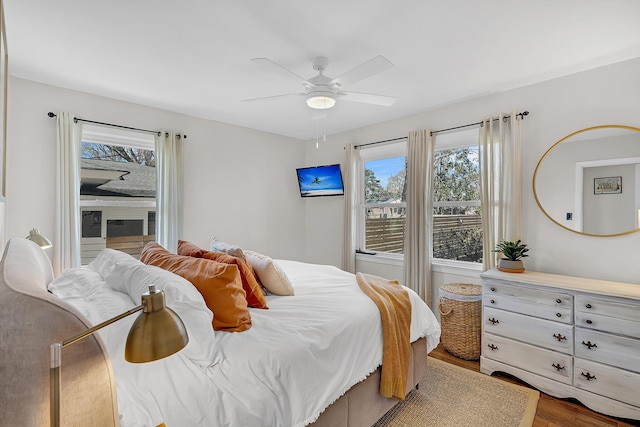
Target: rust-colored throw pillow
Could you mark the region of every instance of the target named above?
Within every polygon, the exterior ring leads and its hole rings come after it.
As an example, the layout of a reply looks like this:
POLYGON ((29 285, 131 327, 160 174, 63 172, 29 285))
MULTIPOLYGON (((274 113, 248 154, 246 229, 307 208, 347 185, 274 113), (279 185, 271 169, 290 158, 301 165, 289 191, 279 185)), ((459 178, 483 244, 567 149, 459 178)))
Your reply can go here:
POLYGON ((239 332, 249 329, 251 325, 251 319, 237 266, 229 264, 220 263, 210 260, 173 254, 157 243, 151 242, 144 247, 140 259, 143 263, 156 266, 174 273, 190 281, 202 295, 205 302, 214 315, 213 322, 213 328, 217 331, 239 332))
POLYGON ((253 269, 239 258, 222 252, 213 252, 202 249, 190 242, 179 240, 178 245, 178 254, 181 255, 207 259, 222 263, 237 265, 240 273, 243 289, 245 290, 247 302, 249 307, 267 309, 268 307, 263 291, 254 274, 253 269))

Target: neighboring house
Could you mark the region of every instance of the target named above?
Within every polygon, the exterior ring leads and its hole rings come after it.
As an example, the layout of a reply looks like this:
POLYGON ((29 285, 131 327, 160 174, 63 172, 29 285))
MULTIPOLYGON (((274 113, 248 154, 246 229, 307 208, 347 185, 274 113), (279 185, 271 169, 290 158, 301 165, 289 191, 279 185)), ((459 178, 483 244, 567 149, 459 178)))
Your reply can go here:
POLYGON ((155 210, 156 176, 155 168, 134 163, 103 160, 81 159, 81 178, 80 201, 82 217, 81 250, 82 264, 86 264, 96 257, 98 252, 106 247, 122 250, 137 257, 145 243, 155 240, 155 210))
POLYGON ((102 196, 139 197, 145 197, 155 199, 156 191, 156 168, 129 162, 120 162, 104 160, 81 159, 81 195, 102 196))

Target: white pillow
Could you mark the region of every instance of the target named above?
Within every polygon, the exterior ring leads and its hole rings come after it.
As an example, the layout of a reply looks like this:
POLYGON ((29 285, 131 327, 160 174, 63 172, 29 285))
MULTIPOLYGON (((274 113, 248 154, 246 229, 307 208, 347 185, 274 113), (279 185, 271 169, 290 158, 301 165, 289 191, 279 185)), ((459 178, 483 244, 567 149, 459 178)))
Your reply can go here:
MULTIPOLYGON (((118 250, 106 248, 99 252, 97 256, 87 267, 99 273, 105 279, 113 270, 116 264, 139 264, 140 262, 128 254, 118 250)), ((137 301, 140 299, 138 298, 133 301, 137 301)))
POLYGON ((140 304, 134 304, 128 294, 116 291, 106 286, 104 279, 98 272, 85 268, 71 268, 65 270, 48 285, 48 289, 55 295, 72 305, 88 318, 91 323, 95 325, 114 317, 127 311, 140 304))
POLYGON ((244 253, 242 249, 238 246, 219 241, 214 237, 210 245, 210 250, 213 252, 221 252, 239 258, 246 263, 246 258, 244 253))
POLYGON ((290 281, 283 270, 268 256, 252 251, 247 250, 243 252, 251 264, 262 285, 271 293, 283 296, 294 296, 294 289, 290 281))
POLYGON ((166 305, 178 314, 184 323, 189 337, 189 344, 182 350, 186 357, 203 366, 211 366, 218 362, 219 355, 215 345, 215 335, 212 324, 213 314, 206 305, 199 291, 187 280, 168 271, 136 261, 136 265, 127 262, 123 264, 117 263, 111 274, 106 277, 106 284, 112 289, 127 293, 138 306, 141 302, 141 295, 148 291, 149 285, 154 284, 157 290, 164 290, 166 305))

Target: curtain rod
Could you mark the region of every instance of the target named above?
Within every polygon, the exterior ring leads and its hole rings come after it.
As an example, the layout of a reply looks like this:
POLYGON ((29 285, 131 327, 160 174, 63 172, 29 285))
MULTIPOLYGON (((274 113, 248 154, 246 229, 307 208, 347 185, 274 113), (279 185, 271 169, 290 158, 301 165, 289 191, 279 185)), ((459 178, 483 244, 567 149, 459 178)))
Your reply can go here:
MULTIPOLYGON (((78 121, 106 126, 119 128, 148 133, 157 134, 158 136, 162 135, 160 131, 156 131, 137 128, 120 125, 94 121, 86 119, 78 118, 74 118, 74 122, 78 123, 78 121)), ((50 111, 47 115, 52 118, 57 116, 56 114, 50 111)), ((188 135, 182 135, 182 137, 186 139, 188 135)))
MULTIPOLYGON (((479 122, 463 125, 434 131, 431 132, 432 137, 435 133, 436 134, 448 131, 455 130, 468 127, 482 125, 483 121, 479 122)), ((378 144, 406 139, 409 137, 404 136, 406 137, 402 137, 380 141, 372 142, 353 146, 355 149, 365 146, 378 144)), ((524 112, 516 114, 516 117, 520 117, 520 119, 524 119, 529 113, 528 111, 524 111, 524 112)), ((494 118, 493 121, 499 120, 499 118, 494 118)), ((504 116, 504 118, 509 118, 510 116, 504 116)))

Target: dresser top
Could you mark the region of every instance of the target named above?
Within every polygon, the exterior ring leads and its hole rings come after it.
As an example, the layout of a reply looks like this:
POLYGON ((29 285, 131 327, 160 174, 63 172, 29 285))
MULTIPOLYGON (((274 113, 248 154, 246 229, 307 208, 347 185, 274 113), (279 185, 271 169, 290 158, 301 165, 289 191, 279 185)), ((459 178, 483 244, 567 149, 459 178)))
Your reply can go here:
POLYGON ((545 273, 525 270, 523 273, 509 273, 500 271, 496 269, 492 269, 481 274, 481 278, 486 279, 491 279, 509 282, 536 285, 544 286, 552 288, 564 289, 594 294, 611 297, 619 297, 640 300, 640 284, 633 284, 601 280, 545 273))

